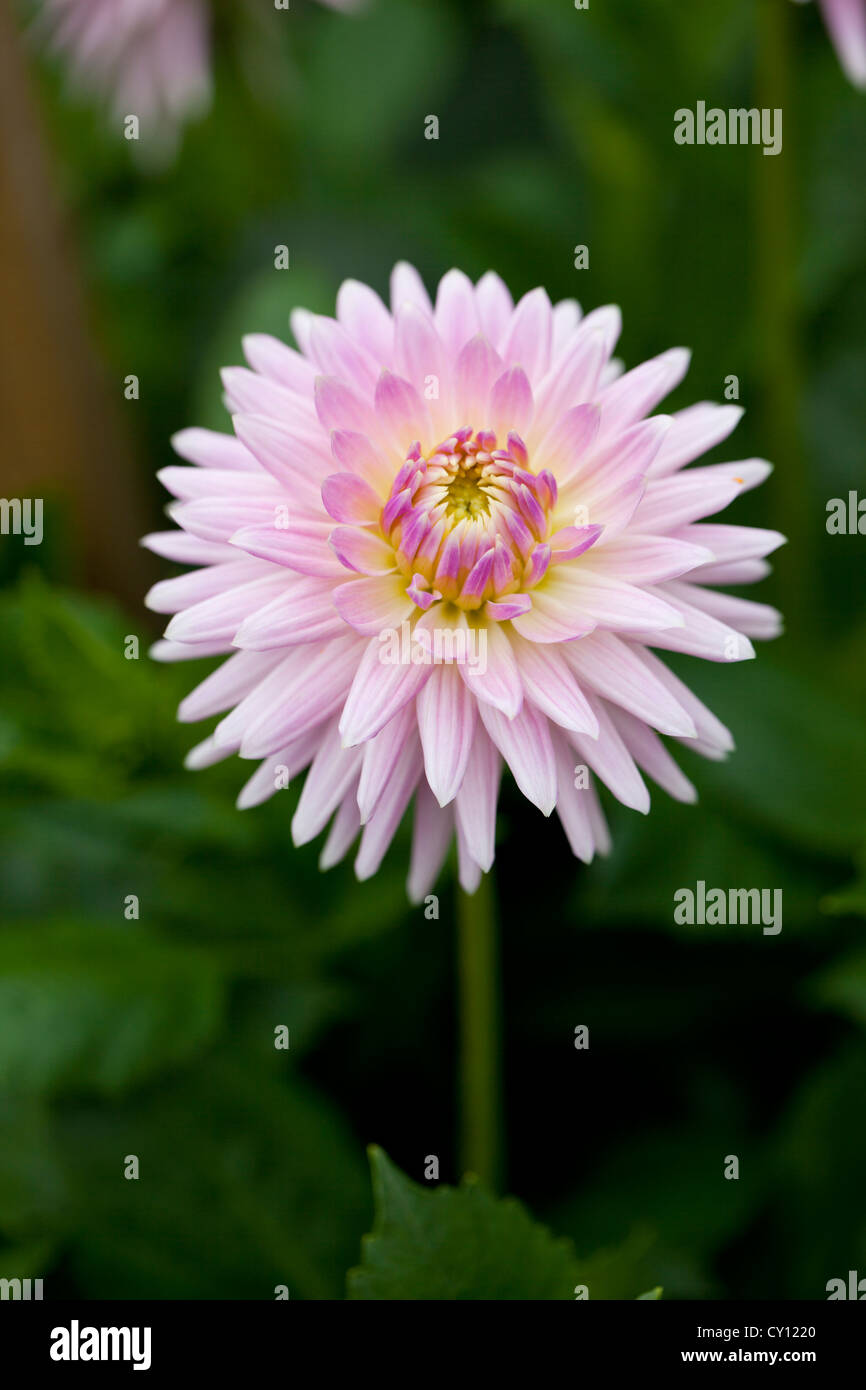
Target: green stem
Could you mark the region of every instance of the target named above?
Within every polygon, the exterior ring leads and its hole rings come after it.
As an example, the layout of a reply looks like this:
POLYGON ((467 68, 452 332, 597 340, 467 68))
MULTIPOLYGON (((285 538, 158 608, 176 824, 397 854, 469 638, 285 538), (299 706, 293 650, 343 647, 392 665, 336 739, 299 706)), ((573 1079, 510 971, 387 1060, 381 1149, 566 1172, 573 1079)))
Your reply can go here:
POLYGON ((457 941, 460 1025, 460 1161, 463 1172, 473 1172, 495 1191, 501 1178, 501 1123, 500 1104, 498 962, 493 888, 490 877, 485 874, 476 893, 470 896, 457 889, 457 941))
POLYGON ((762 366, 767 454, 776 464, 771 484, 775 523, 790 542, 778 565, 778 585, 787 628, 801 631, 812 626, 816 581, 814 566, 814 510, 809 471, 800 436, 802 394, 794 205, 794 130, 787 125, 793 117, 791 19, 797 17, 787 0, 763 0, 758 8, 759 36, 757 67, 758 106, 783 111, 783 145, 781 154, 758 159, 756 198, 757 339, 762 366))

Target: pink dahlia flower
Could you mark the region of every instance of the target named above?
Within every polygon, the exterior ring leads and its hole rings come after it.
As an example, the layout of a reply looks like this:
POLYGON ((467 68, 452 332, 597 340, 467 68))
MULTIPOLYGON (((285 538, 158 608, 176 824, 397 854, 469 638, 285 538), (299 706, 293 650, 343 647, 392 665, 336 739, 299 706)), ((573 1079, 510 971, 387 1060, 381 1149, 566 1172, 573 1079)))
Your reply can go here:
POLYGON ((174 616, 154 654, 165 661, 232 653, 179 707, 182 721, 225 715, 187 762, 198 769, 233 754, 262 761, 238 797, 241 808, 255 805, 309 767, 291 830, 298 845, 331 826, 320 862, 329 867, 361 836, 355 867, 360 879, 374 874, 410 802, 415 799, 409 893, 417 901, 430 889, 456 831, 461 884, 471 892, 493 861, 496 807, 503 763, 527 798, 547 816, 556 809, 574 853, 586 862, 610 844, 593 776, 625 804, 646 813, 650 798, 641 770, 678 800, 696 795, 658 734, 720 759, 733 745, 727 730, 650 649, 660 648, 722 662, 753 656, 750 639, 777 634, 778 613, 715 587, 757 581, 782 537, 774 531, 703 522, 767 476, 771 465, 757 459, 694 469, 685 466, 730 434, 742 413, 738 407, 699 404, 670 416, 649 415, 688 370, 688 352, 675 348, 623 375, 610 357, 620 329, 619 309, 607 306, 583 317, 573 300, 553 305, 539 288, 514 305, 505 284, 490 272, 476 284, 454 269, 442 279, 433 307, 417 272, 403 263, 393 271, 390 311, 371 289, 350 280, 338 292, 336 320, 296 310, 291 322, 300 352, 259 334, 243 342, 250 366, 223 373, 234 435, 193 428, 175 436, 174 449, 193 467, 169 466, 159 476, 177 500, 169 511, 181 528, 145 540, 160 556, 197 567, 150 590, 149 607, 174 616))
POLYGON ((77 85, 92 90, 108 101, 118 120, 130 114, 138 116, 144 138, 153 133, 163 143, 171 143, 184 120, 205 110, 210 100, 209 10, 203 0, 43 0, 40 24, 50 32, 50 45, 66 57, 77 85))
POLYGON ((859 87, 866 87, 866 0, 818 0, 826 24, 844 70, 851 81, 859 87))

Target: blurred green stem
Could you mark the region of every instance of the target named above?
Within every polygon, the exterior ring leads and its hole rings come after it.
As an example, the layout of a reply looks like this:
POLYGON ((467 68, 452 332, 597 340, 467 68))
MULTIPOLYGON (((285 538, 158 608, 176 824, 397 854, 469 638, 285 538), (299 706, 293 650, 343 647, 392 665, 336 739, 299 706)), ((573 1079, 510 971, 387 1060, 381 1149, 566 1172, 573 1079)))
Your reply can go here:
POLYGON ((757 341, 762 363, 768 455, 776 465, 771 485, 776 525, 788 538, 790 544, 779 565, 780 598, 788 627, 799 631, 812 626, 816 586, 813 549, 813 502, 808 469, 800 436, 803 391, 800 359, 794 202, 793 130, 786 128, 794 110, 790 100, 792 83, 791 20, 796 15, 788 0, 762 0, 758 7, 759 41, 757 64, 758 107, 783 111, 783 141, 781 153, 758 160, 756 198, 757 341))
POLYGON ((460 1160, 462 1171, 474 1173, 492 1189, 497 1190, 501 1176, 501 1118, 500 1109, 498 964, 494 896, 490 875, 484 875, 477 891, 471 896, 457 889, 457 937, 460 1026, 460 1160))

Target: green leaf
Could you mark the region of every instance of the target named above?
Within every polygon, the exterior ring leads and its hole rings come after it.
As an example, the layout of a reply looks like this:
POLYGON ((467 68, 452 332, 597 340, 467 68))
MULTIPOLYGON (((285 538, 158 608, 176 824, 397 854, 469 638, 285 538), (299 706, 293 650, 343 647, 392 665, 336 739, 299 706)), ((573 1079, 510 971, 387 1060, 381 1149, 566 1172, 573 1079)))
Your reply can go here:
POLYGON ((807 851, 835 855, 852 853, 863 841, 866 830, 866 721, 838 697, 838 691, 806 674, 776 665, 763 652, 759 661, 738 664, 734 671, 724 663, 668 663, 683 672, 689 684, 732 729, 738 749, 725 762, 687 765, 686 771, 697 778, 702 795, 719 799, 729 813, 784 837, 788 842, 807 851), (793 747, 805 750, 800 758, 791 757, 793 747))
POLYGON ((434 94, 441 94, 441 74, 452 70, 457 60, 454 31, 448 7, 422 0, 408 6, 396 0, 380 0, 350 20, 321 18, 319 41, 311 52, 308 69, 309 99, 317 113, 307 135, 319 161, 327 161, 332 172, 338 171, 356 178, 362 175, 370 151, 375 149, 377 162, 386 164, 396 144, 413 138, 423 141, 425 113, 442 109, 430 104, 434 94))
POLYGON ((348 1297, 357 1300, 461 1300, 570 1299, 581 1278, 570 1242, 555 1239, 545 1228, 535 1223, 517 1201, 495 1199, 475 1180, 467 1177, 459 1189, 443 1186, 428 1192, 406 1178, 377 1146, 369 1148, 376 1216, 373 1234, 364 1238, 361 1266, 348 1275, 348 1297))
POLYGON ((0 1035, 0 1074, 13 1077, 21 1090, 52 1092, 72 1089, 114 1093, 170 1065, 186 1060, 201 1050, 215 1034, 223 1015, 223 985, 215 967, 204 952, 164 940, 143 931, 137 923, 124 921, 115 928, 67 922, 11 928, 0 933, 0 1014, 5 1022, 0 1035))
POLYGON ((65 1232, 69 1216, 70 1195, 62 1158, 52 1129, 48 1107, 43 1098, 0 1090, 0 1234, 17 1245, 30 1245, 65 1232))
POLYGON ((239 1064, 232 1056, 219 1055, 110 1107, 94 1105, 61 1116, 58 1145, 66 1161, 78 1219, 69 1256, 78 1286, 85 1297, 273 1299, 277 1285, 287 1285, 290 1298, 332 1299, 341 1297, 345 1272, 366 1220, 368 1205, 362 1155, 349 1130, 330 1103, 293 1074, 278 1080, 260 1067, 239 1064), (138 1178, 125 1177, 128 1157, 138 1158, 138 1178))
POLYGON ((833 1009, 862 1025, 866 1024, 866 951, 859 949, 835 961, 807 983, 807 991, 818 1004, 833 1009))
POLYGON ((777 1241, 783 1278, 779 1297, 826 1299, 826 1281, 834 1277, 845 1277, 849 1269, 866 1269, 866 1210, 863 1199, 863 1174, 866 1169, 866 1133, 861 1121, 866 1083, 866 1044, 861 1033, 856 1035, 836 1054, 815 1068, 795 1095, 779 1135, 775 1186, 777 1231, 767 1239, 777 1241))
POLYGON ((34 1279, 44 1277, 46 1270, 50 1268, 55 1254, 55 1245, 47 1240, 20 1245, 0 1247, 0 1279, 34 1279))
POLYGON ((641 1301, 660 1300, 662 1296, 663 1290, 661 1286, 658 1286, 639 1296, 637 1301, 641 1301))
POLYGON ((369 1148, 376 1214, 373 1233, 363 1238, 361 1266, 348 1272, 348 1297, 353 1300, 446 1300, 451 1301, 572 1300, 579 1285, 586 1285, 593 1297, 593 1271, 602 1271, 605 1280, 617 1262, 617 1252, 607 1252, 586 1262, 579 1261, 569 1240, 554 1237, 545 1227, 534 1221, 516 1199, 495 1199, 476 1179, 467 1176, 459 1188, 441 1186, 429 1191, 408 1179, 379 1147, 369 1148))

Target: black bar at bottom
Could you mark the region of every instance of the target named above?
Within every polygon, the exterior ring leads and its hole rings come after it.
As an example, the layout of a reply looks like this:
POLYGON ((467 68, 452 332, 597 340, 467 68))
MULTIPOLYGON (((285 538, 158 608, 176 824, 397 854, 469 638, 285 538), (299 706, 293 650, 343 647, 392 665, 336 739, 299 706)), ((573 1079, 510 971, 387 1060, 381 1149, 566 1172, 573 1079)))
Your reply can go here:
MULTIPOLYGON (((114 1375, 138 1372, 154 1378, 187 1370, 224 1376, 275 1367, 298 1368, 298 1354, 307 1350, 316 1366, 330 1366, 339 1344, 333 1339, 342 1327, 344 1351, 357 1366, 362 1356, 371 1371, 392 1361, 391 1328, 405 1330, 406 1310, 393 1316, 332 1304, 330 1313, 319 1304, 299 1302, 53 1301, 5 1301, 0 1304, 0 1346, 5 1367, 15 1366, 18 1380, 30 1372, 92 1377, 108 1366, 114 1375)), ((859 1364, 866 1328, 864 1310, 839 1302, 686 1303, 659 1301, 626 1303, 584 1302, 550 1313, 544 1328, 544 1360, 549 1364, 552 1340, 562 1334, 576 1366, 605 1370, 704 1365, 809 1365, 823 1374, 859 1364)), ((418 1349, 426 1377, 440 1357, 446 1372, 453 1349, 439 1314, 418 1349)), ((498 1350, 503 1352, 522 1332, 512 1313, 498 1350)), ((538 1324, 528 1330, 538 1351, 538 1324)), ((484 1342, 489 1351, 498 1345, 493 1338, 484 1342)))

